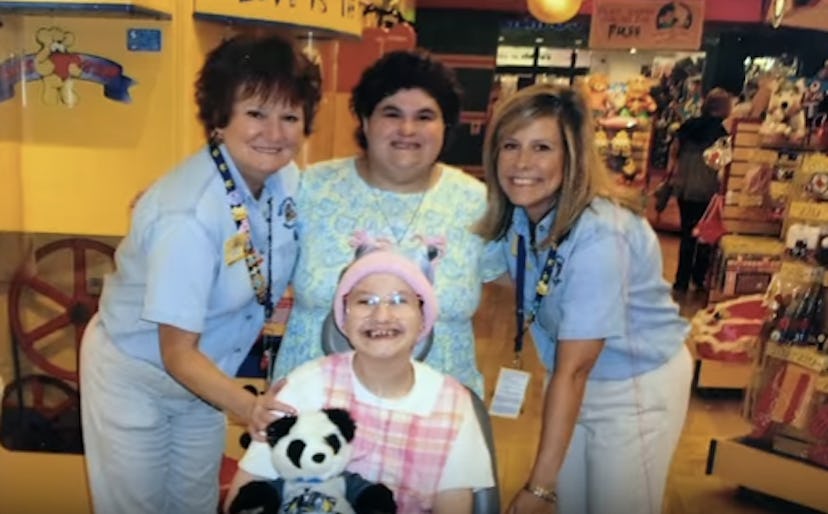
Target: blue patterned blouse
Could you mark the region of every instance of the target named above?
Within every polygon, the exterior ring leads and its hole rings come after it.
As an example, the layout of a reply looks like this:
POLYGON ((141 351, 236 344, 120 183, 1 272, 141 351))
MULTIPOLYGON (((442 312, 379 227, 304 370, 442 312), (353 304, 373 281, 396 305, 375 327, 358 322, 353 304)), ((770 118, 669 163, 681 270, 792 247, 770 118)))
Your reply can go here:
POLYGON ((435 283, 441 312, 434 329, 434 342, 425 361, 438 370, 453 376, 483 397, 483 379, 477 367, 472 319, 480 300, 482 282, 493 280, 506 271, 504 261, 496 259, 484 260, 484 241, 469 231, 485 209, 485 185, 457 168, 441 165, 440 180, 424 193, 403 194, 377 189, 366 183, 357 173, 354 158, 322 162, 312 166, 302 174, 297 204, 301 217, 298 227, 300 253, 293 279, 294 305, 274 368, 274 378, 282 377, 304 362, 321 356, 321 327, 329 311, 340 272, 353 258, 355 252, 350 240, 361 230, 376 239, 387 238, 407 254, 425 253, 424 240, 445 239, 445 254, 436 269, 435 283))

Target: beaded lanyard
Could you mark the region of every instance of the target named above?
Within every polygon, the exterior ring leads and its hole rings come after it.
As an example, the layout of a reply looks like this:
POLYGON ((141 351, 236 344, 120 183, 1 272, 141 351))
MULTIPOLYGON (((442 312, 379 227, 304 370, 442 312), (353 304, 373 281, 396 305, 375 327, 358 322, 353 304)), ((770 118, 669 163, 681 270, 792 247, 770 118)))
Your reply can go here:
POLYGON ((265 314, 265 323, 269 320, 273 312, 274 306, 271 296, 272 275, 271 266, 272 229, 271 225, 272 215, 272 198, 268 198, 268 207, 265 217, 268 226, 267 249, 267 279, 262 272, 262 264, 264 260, 261 254, 253 245, 252 241, 250 224, 246 207, 242 204, 242 198, 229 171, 229 168, 220 150, 216 144, 212 143, 209 146, 209 152, 223 180, 227 195, 228 204, 237 228, 237 234, 244 238, 244 249, 245 261, 257 300, 264 308, 265 314))
POLYGON ((550 247, 545 260, 541 275, 535 288, 535 295, 528 316, 525 316, 523 293, 526 271, 526 255, 525 240, 523 236, 519 234, 517 245, 517 266, 515 282, 516 304, 516 333, 514 345, 514 363, 517 368, 522 368, 522 361, 521 354, 525 332, 535 319, 542 300, 549 292, 549 284, 554 273, 556 282, 561 270, 562 262, 558 255, 554 246, 550 247))

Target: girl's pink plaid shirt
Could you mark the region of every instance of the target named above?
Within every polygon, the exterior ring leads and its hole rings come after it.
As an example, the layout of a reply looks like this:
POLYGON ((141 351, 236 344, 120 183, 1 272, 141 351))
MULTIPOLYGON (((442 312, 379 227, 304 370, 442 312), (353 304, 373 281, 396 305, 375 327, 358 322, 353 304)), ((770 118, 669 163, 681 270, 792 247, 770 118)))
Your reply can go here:
POLYGON ((440 482, 450 449, 456 438, 463 420, 461 404, 469 393, 459 382, 446 376, 432 409, 427 415, 388 409, 358 401, 354 393, 351 364, 353 353, 331 355, 323 363, 323 376, 328 377, 325 392, 327 406, 347 409, 356 421, 357 429, 353 443, 354 451, 349 470, 358 473, 368 480, 382 483, 393 490, 399 514, 416 514, 430 511, 440 482))

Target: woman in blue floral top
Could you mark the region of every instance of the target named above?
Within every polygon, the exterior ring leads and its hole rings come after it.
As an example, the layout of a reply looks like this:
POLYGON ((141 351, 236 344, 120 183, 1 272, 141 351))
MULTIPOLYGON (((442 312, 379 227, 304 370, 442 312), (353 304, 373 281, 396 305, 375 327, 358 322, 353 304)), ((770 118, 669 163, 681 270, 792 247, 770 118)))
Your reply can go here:
POLYGON ((274 368, 274 377, 281 377, 301 364, 322 355, 320 342, 323 323, 330 311, 339 274, 353 256, 352 240, 366 238, 388 241, 407 254, 425 252, 428 243, 444 245, 444 256, 434 278, 441 312, 434 328, 433 343, 425 362, 441 371, 450 374, 483 396, 483 381, 476 362, 472 317, 480 301, 481 283, 505 273, 505 266, 488 267, 483 260, 483 240, 470 230, 485 208, 485 186, 459 169, 438 162, 448 132, 458 123, 460 106, 459 88, 451 70, 417 50, 388 53, 365 72, 352 92, 351 107, 359 122, 356 138, 363 152, 358 156, 316 164, 303 173, 296 204, 303 214, 298 227, 300 253, 294 277, 294 305, 274 368))

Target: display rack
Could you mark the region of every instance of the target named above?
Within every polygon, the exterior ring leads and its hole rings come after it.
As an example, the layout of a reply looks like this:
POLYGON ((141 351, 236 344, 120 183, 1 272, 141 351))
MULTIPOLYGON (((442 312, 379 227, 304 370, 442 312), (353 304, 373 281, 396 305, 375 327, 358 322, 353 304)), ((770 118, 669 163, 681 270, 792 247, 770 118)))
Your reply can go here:
MULTIPOLYGON (((723 191, 726 199, 723 215, 724 225, 730 235, 724 237, 715 251, 708 276, 708 304, 714 304, 741 296, 764 292, 773 273, 778 269, 779 259, 784 247, 778 240, 783 222, 766 203, 768 199, 752 195, 747 189, 747 181, 752 169, 758 166, 774 166, 779 158, 776 151, 762 148, 759 133, 760 121, 751 119, 735 120, 733 132, 733 159, 723 178, 723 191)), ((745 389, 749 385, 753 371, 751 363, 745 360, 725 361, 715 358, 707 358, 697 353, 694 387, 704 389, 745 389)), ((771 197, 778 197, 784 187, 773 183, 771 197)))
POLYGON ((643 121, 632 121, 629 127, 601 123, 600 119, 598 124, 606 135, 608 143, 601 153, 607 168, 613 175, 619 185, 641 191, 645 190, 648 181, 649 159, 652 134, 651 123, 643 121), (628 139, 628 143, 618 144, 619 139, 628 139), (627 134, 622 138, 618 136, 623 132, 627 134))
POLYGON ((751 446, 743 439, 714 439, 710 443, 706 470, 706 474, 716 476, 747 488, 824 512, 828 512, 828 496, 825 485, 828 481, 828 471, 800 461, 776 454, 751 446))
POLYGON ((713 439, 709 448, 707 474, 716 475, 750 489, 828 513, 828 497, 825 487, 828 482, 828 352, 825 348, 828 312, 824 307, 828 294, 828 261, 824 252, 828 223, 828 186, 823 179, 828 173, 828 156, 810 148, 793 148, 782 145, 769 146, 756 138, 762 151, 777 153, 774 177, 784 176, 787 205, 781 231, 784 236, 781 266, 766 294, 779 306, 769 312, 755 343, 756 364, 749 380, 744 412, 751 424, 751 432, 740 439, 713 439))
POLYGON ((753 197, 745 192, 747 176, 751 168, 760 165, 774 165, 778 159, 778 151, 764 148, 760 145, 759 128, 761 124, 758 120, 745 119, 735 121, 733 135, 733 160, 729 167, 725 181, 726 202, 723 216, 725 225, 729 233, 747 235, 753 235, 777 237, 780 235, 781 221, 772 217, 770 210, 759 205, 762 199, 753 197))

